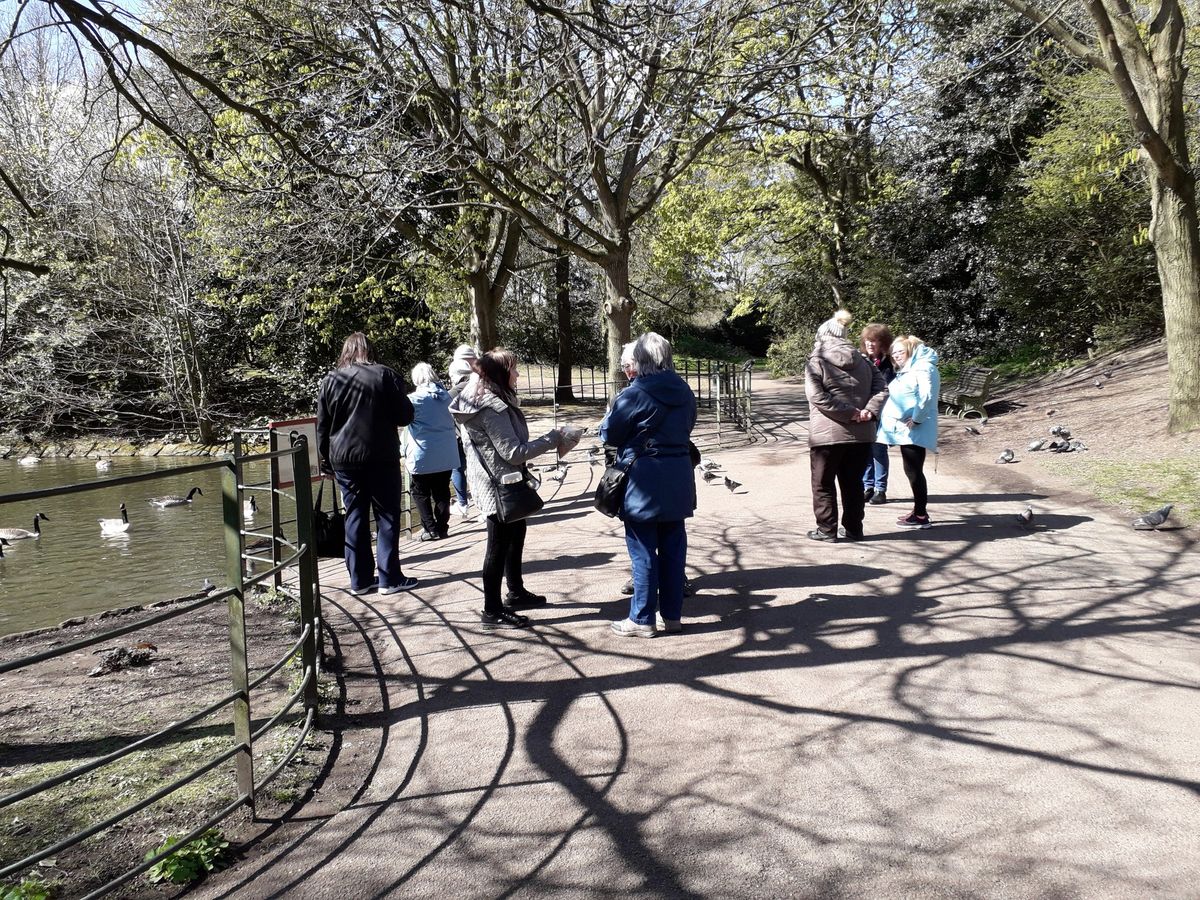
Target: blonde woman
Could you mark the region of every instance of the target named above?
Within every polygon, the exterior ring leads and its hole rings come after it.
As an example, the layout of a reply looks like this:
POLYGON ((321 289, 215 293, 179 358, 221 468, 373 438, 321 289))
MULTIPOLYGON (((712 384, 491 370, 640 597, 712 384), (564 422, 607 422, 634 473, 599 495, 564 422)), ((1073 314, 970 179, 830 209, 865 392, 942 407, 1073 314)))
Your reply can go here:
POLYGON ((937 452, 938 416, 937 404, 940 388, 940 375, 937 368, 938 354, 918 337, 908 335, 897 338, 892 345, 891 355, 897 374, 889 386, 889 396, 881 414, 877 443, 899 447, 904 469, 913 493, 913 511, 897 520, 897 524, 904 528, 926 529, 932 526, 927 510, 928 490, 923 469, 927 452, 937 452))

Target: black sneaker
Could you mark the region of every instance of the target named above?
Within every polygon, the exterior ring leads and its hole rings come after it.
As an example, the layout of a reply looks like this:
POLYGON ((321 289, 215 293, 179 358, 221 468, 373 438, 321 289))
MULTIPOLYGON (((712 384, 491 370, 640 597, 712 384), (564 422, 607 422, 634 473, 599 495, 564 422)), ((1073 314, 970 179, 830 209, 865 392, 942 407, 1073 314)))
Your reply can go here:
POLYGON ((824 542, 836 543, 838 539, 836 535, 818 529, 816 530, 807 531, 807 537, 812 540, 824 542))
POLYGON ((480 621, 485 626, 495 628, 521 628, 528 627, 530 623, 530 618, 502 608, 500 611, 492 613, 485 610, 480 612, 480 621))
POLYGON ((430 542, 439 540, 440 538, 438 534, 428 531, 423 531, 419 538, 419 542, 430 542))
POLYGON ((872 487, 864 488, 864 501, 870 501, 875 493, 875 489, 872 487))
POLYGON ((634 592, 634 583, 632 577, 622 586, 620 593, 630 597, 634 592))
POLYGON ((838 538, 841 539, 855 542, 864 540, 865 536, 862 531, 852 532, 848 531, 845 527, 839 527, 837 534, 838 538))
POLYGON ((526 589, 522 588, 515 591, 509 591, 505 598, 504 604, 506 608, 525 608, 539 606, 543 605, 547 603, 547 597, 542 595, 538 595, 526 589))
POLYGON ((881 505, 887 502, 885 491, 880 490, 873 493, 868 502, 873 505, 881 505))

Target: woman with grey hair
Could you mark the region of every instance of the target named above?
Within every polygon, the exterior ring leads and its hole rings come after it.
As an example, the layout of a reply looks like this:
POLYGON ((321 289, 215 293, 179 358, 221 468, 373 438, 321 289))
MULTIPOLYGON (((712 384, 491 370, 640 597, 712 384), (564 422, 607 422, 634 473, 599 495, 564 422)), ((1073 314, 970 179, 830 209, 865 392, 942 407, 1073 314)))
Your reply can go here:
POLYGON ((627 470, 626 492, 619 516, 624 523, 627 547, 633 567, 633 593, 628 617, 612 623, 612 631, 621 637, 655 637, 657 611, 667 632, 680 632, 687 544, 685 520, 694 513, 696 502, 695 484, 689 453, 690 435, 696 420, 696 399, 691 390, 675 372, 670 342, 650 331, 634 342, 627 371, 631 385, 619 394, 600 428, 601 441, 616 447, 616 463, 627 470))
POLYGON ((408 395, 414 410, 414 419, 404 434, 403 451, 411 479, 412 496, 423 526, 420 541, 434 541, 447 537, 450 512, 450 486, 451 470, 460 462, 455 426, 449 410, 452 400, 451 396, 439 382, 433 368, 423 361, 415 366, 411 373, 415 389, 408 395))

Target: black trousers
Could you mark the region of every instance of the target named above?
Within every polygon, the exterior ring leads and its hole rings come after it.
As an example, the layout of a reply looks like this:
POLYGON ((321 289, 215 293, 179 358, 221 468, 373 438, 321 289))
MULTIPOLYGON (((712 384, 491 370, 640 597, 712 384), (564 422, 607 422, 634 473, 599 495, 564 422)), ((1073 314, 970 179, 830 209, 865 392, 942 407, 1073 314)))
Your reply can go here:
POLYGON ((523 588, 522 563, 523 550, 528 524, 524 519, 513 523, 501 523, 495 515, 487 516, 487 542, 482 573, 485 611, 495 613, 503 606, 500 588, 502 577, 506 580, 509 591, 519 591, 523 588))
POLYGON ((411 490, 414 502, 423 526, 426 531, 442 537, 446 536, 450 514, 450 471, 431 473, 415 474, 411 475, 411 490))
POLYGON ((920 446, 912 445, 901 445, 900 449, 904 471, 912 489, 914 504, 913 513, 921 517, 927 515, 928 490, 926 477, 923 472, 923 468, 926 457, 926 449, 920 446))
POLYGON ((871 445, 867 443, 846 443, 810 447, 810 456, 813 508, 818 529, 829 534, 836 534, 838 519, 838 492, 840 488, 842 513, 841 524, 852 534, 862 534, 864 515, 864 499, 862 475, 871 454, 871 445))

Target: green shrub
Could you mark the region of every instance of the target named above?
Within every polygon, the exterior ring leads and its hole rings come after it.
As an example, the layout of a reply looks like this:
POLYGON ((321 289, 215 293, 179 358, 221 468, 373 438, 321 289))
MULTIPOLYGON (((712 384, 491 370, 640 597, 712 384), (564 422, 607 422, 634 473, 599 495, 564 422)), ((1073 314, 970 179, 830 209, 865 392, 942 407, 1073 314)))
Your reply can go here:
POLYGON ((794 334, 789 337, 772 343, 767 353, 767 364, 772 376, 777 377, 802 375, 813 346, 813 336, 806 334, 794 334))
MULTIPOLYGON (((181 848, 158 862, 147 871, 147 879, 154 884, 166 881, 176 884, 188 884, 219 868, 227 858, 229 844, 219 829, 212 828, 203 833, 181 848)), ((161 845, 145 854, 147 860, 175 846, 181 836, 171 836, 161 845)))
POLYGON ((53 885, 43 881, 35 876, 22 880, 19 884, 0 885, 0 900, 52 900, 55 890, 53 885))

